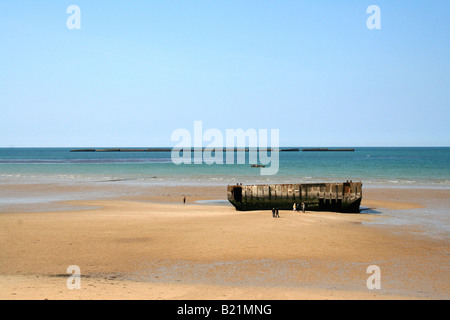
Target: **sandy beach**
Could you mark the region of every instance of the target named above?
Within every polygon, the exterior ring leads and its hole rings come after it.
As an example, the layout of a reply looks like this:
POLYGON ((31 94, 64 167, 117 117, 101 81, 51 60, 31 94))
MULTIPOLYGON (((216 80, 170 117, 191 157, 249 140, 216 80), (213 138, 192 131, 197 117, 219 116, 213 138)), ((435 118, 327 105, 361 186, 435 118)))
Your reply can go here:
MULTIPOLYGON (((175 187, 150 187, 137 196, 130 188, 116 197, 83 200, 65 201, 66 210, 22 210, 25 206, 12 206, 0 212, 0 299, 284 299, 448 299, 450 295, 448 237, 430 237, 414 226, 394 226, 372 223, 384 219, 383 214, 343 214, 327 212, 301 212, 281 211, 277 220, 267 211, 237 212, 230 204, 201 204, 195 201, 226 199, 226 187, 179 186, 175 187), (77 265, 81 272, 81 288, 69 290, 67 286, 67 267, 77 265), (372 265, 378 265, 381 271, 381 289, 368 289, 366 282, 370 275, 366 269, 372 265), (182 203, 183 195, 187 195, 187 204, 182 203)), ((419 209, 450 198, 450 190, 389 189, 366 189, 363 198, 363 205, 377 211, 419 209)), ((11 193, 24 192, 28 193, 75 192, 76 187, 66 189, 50 184, 43 188, 37 185, 2 185, 2 191, 11 193)))

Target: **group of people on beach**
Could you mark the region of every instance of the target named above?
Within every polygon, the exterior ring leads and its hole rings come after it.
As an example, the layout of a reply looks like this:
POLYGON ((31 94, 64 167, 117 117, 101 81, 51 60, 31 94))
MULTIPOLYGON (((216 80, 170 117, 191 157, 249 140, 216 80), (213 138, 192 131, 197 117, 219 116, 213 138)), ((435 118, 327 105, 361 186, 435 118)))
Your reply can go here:
MULTIPOLYGON (((293 210, 299 212, 301 210, 304 214, 306 211, 306 205, 303 201, 301 204, 295 203, 293 205, 293 210)), ((279 218, 279 209, 277 208, 273 208, 272 211, 272 216, 275 218, 279 218)))
POLYGON ((272 210, 272 214, 274 218, 279 218, 280 216, 279 217, 279 212, 278 208, 273 208, 272 210))
POLYGON ((295 211, 299 212, 301 210, 304 214, 306 210, 306 205, 303 201, 301 204, 301 205, 297 203, 294 203, 293 206, 293 211, 295 211))

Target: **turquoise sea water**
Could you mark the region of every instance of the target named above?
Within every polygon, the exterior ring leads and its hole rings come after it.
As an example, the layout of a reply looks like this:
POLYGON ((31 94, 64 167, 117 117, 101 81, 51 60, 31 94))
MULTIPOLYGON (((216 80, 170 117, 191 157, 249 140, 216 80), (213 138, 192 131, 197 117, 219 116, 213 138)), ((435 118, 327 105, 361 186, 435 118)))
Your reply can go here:
MULTIPOLYGON (((71 210, 71 207, 65 207, 60 201, 108 198, 145 193, 147 189, 141 186, 164 185, 215 185, 224 187, 228 184, 245 183, 290 183, 362 181, 364 188, 417 188, 450 189, 450 148, 356 148, 354 152, 280 152, 279 169, 278 174, 271 176, 261 176, 259 168, 252 168, 247 159, 246 164, 237 165, 225 164, 190 164, 176 165, 172 163, 170 152, 70 152, 70 148, 0 148, 0 212, 52 210, 71 210), (90 189, 78 188, 76 192, 63 189, 52 189, 49 193, 46 188, 47 183, 78 186, 90 185, 90 189), (9 188, 1 189, 1 185, 13 185, 15 184, 33 184, 38 186, 37 191, 29 192, 21 188, 9 188)), ((450 232, 450 222, 449 215, 450 199, 433 200, 424 198, 425 208, 406 210, 389 210, 378 207, 375 212, 363 211, 380 215, 384 218, 373 223, 393 225, 416 225, 428 233, 447 239, 450 232)), ((225 198, 216 201, 228 203, 225 198)))
POLYGON ((0 148, 0 180, 6 181, 72 181, 125 180, 136 183, 191 184, 219 185, 238 182, 249 183, 298 183, 354 180, 352 181, 362 181, 365 186, 376 187, 405 187, 450 188, 450 148, 438 147, 434 148, 356 148, 354 152, 280 152, 278 174, 271 176, 262 176, 259 168, 251 168, 247 158, 246 164, 188 164, 176 165, 172 163, 170 152, 70 152, 70 148, 0 148))

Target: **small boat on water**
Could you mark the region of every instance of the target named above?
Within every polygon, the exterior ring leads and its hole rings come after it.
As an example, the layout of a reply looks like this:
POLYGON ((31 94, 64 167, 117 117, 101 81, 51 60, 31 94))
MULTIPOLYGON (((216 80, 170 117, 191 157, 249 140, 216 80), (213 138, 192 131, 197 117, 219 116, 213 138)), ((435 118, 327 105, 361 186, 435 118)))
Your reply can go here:
POLYGON ((266 166, 264 165, 258 165, 254 164, 250 166, 253 168, 263 168, 266 166))
POLYGON ((230 203, 239 211, 264 210, 270 210, 273 208, 277 208, 281 210, 293 210, 293 203, 305 203, 307 211, 329 211, 351 213, 359 213, 362 196, 362 182, 356 182, 348 181, 343 183, 325 183, 291 184, 259 185, 229 185, 227 188, 227 197, 230 203))

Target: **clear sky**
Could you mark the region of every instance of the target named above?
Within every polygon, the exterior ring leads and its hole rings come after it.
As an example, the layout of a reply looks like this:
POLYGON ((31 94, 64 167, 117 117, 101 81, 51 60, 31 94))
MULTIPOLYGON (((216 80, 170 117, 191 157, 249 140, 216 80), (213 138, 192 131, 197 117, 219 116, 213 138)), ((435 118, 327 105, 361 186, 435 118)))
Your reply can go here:
POLYGON ((0 0, 0 147, 119 147, 124 146, 145 147, 174 145, 170 139, 174 129, 183 128, 193 131, 194 120, 202 120, 204 129, 280 129, 280 146, 450 146, 450 0, 370 0, 309 0, 240 0, 54 1, 32 1, 0 0), (381 30, 371 30, 366 27, 368 5, 378 5, 381 10, 381 30), (81 9, 81 29, 68 30, 66 8, 74 3, 81 9))

